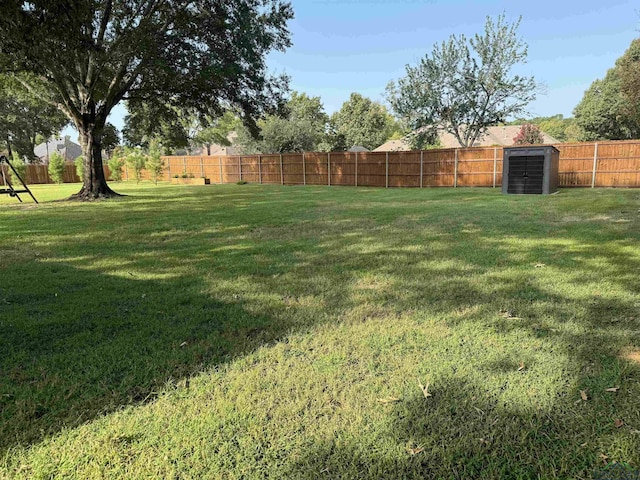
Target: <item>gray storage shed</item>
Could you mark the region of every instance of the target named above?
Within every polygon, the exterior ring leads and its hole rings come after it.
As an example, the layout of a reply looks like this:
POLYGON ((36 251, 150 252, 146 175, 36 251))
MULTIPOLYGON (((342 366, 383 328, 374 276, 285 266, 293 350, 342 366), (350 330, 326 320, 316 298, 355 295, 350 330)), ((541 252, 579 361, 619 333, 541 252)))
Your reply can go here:
POLYGON ((551 194, 558 191, 559 181, 559 150, 550 145, 530 146, 504 148, 503 159, 503 172, 502 193, 513 194, 551 194))

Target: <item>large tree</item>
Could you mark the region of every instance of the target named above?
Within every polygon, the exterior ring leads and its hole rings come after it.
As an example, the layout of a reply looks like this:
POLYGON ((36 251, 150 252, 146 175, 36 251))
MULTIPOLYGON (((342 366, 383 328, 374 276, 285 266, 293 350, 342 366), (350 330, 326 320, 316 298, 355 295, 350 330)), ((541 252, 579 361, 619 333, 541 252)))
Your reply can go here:
MULTIPOLYGON (((278 104, 287 78, 269 76, 266 70, 266 55, 274 49, 282 50, 291 44, 286 22, 294 16, 290 4, 282 0, 34 0, 4 0, 0 14, 0 67, 13 72, 29 72, 46 87, 37 91, 41 98, 59 107, 74 123, 79 132, 85 160, 83 186, 77 197, 84 199, 115 195, 105 181, 102 165, 102 137, 107 118, 112 108, 124 99, 155 101, 216 116, 232 105, 236 106, 250 129, 255 130, 253 118, 278 104)), ((22 81, 25 86, 35 91, 30 81, 22 81)))
POLYGON ((50 105, 28 92, 13 76, 5 75, 0 75, 0 145, 4 144, 9 155, 15 152, 21 157, 36 162, 34 151, 38 139, 47 139, 57 133, 69 123, 67 117, 55 107, 50 105))
POLYGON ((260 139, 256 140, 243 128, 238 131, 237 144, 247 153, 261 152, 266 153, 277 153, 311 151, 316 150, 319 144, 324 140, 329 119, 325 111, 320 97, 310 97, 304 93, 299 93, 294 91, 288 101, 279 114, 268 115, 259 122, 260 132, 260 139))
POLYGON ((527 105, 536 98, 536 93, 539 87, 534 78, 520 75, 512 71, 516 65, 526 62, 527 46, 516 33, 521 20, 508 24, 503 14, 495 21, 487 17, 484 34, 477 34, 469 40, 463 35, 454 35, 440 45, 434 46, 432 53, 428 55, 415 67, 406 66, 406 76, 396 82, 391 82, 387 88, 387 98, 393 110, 411 129, 433 137, 438 130, 444 130, 452 134, 462 146, 470 146, 486 132, 487 128, 524 112, 527 105))
POLYGON ((398 128, 397 123, 382 104, 373 101, 357 93, 352 93, 349 99, 343 103, 341 109, 333 114, 331 118, 332 127, 337 135, 342 136, 347 147, 362 146, 372 150, 378 147, 391 137, 398 128))
POLYGON ((634 40, 627 51, 616 62, 614 67, 608 70, 604 78, 595 80, 585 93, 581 101, 574 110, 576 122, 584 131, 582 140, 594 140, 609 139, 614 140, 638 138, 640 134, 640 81, 640 40, 634 40))

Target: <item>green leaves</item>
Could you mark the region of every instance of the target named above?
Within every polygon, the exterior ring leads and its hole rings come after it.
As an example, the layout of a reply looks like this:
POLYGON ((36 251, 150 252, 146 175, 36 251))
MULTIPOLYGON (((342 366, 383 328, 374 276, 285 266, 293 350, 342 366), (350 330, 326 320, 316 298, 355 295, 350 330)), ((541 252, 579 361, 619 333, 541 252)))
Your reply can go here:
POLYGON ((283 50, 291 44, 287 23, 294 15, 289 2, 277 0, 204 0, 196 2, 178 1, 115 0, 107 2, 58 0, 27 2, 9 0, 3 4, 3 14, 0 18, 0 66, 30 75, 23 83, 33 91, 36 81, 43 86, 38 92, 41 99, 62 110, 78 129, 82 137, 91 139, 91 145, 84 145, 86 160, 99 177, 84 185, 81 198, 112 194, 101 176, 101 151, 101 136, 110 110, 124 99, 153 105, 159 103, 190 112, 195 111, 215 118, 231 107, 237 108, 249 129, 255 133, 255 119, 278 108, 288 87, 287 76, 272 76, 267 72, 265 58, 272 50, 283 50))
POLYGON ((616 61, 616 65, 608 71, 604 79, 598 79, 593 82, 574 111, 576 122, 583 130, 583 136, 580 140, 616 140, 637 138, 640 134, 640 95, 636 89, 640 84, 640 41, 634 40, 629 48, 621 58, 616 61))
POLYGON ((328 117, 325 112, 320 97, 310 97, 303 93, 299 93, 294 91, 290 99, 284 107, 284 111, 279 115, 269 115, 259 122, 260 132, 260 139, 254 138, 247 129, 241 128, 238 133, 238 138, 237 142, 247 155, 254 152, 269 153, 277 153, 311 151, 316 150, 319 144, 324 140, 328 117))
POLYGON ((59 184, 63 183, 64 172, 65 168, 65 160, 60 153, 56 152, 52 152, 49 156, 48 172, 51 178, 54 182, 59 184))
POLYGON ((396 121, 387 111, 384 106, 357 93, 352 93, 349 99, 342 105, 341 109, 332 116, 331 122, 336 134, 342 137, 347 148, 354 146, 362 146, 370 150, 375 149, 391 137, 395 130, 399 129, 396 121))
POLYGON ((406 66, 406 75, 396 83, 391 82, 387 88, 387 98, 394 112, 413 130, 432 138, 436 136, 437 130, 444 130, 455 136, 461 146, 470 146, 491 126, 524 112, 526 105, 536 98, 538 85, 533 77, 524 77, 512 73, 512 68, 526 60, 528 46, 516 35, 520 20, 510 24, 506 22, 505 16, 501 14, 495 22, 487 17, 484 34, 469 40, 463 35, 453 36, 433 48, 431 55, 426 55, 416 67, 406 66))
MULTIPOLYGON (((68 123, 68 119, 55 107, 48 104, 39 98, 37 94, 27 90, 19 81, 30 77, 5 74, 0 76, 0 140, 6 144, 7 150, 17 151, 20 156, 35 161, 34 149, 36 142, 36 137, 41 136, 46 139, 57 133, 68 123)), ((41 89, 41 84, 32 79, 41 89)))

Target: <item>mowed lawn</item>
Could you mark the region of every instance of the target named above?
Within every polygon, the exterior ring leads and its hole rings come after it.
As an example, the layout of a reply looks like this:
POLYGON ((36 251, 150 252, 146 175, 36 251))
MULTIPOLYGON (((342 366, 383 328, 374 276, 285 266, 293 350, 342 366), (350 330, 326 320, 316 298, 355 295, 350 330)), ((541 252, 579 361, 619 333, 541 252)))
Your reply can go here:
POLYGON ((182 479, 325 478, 588 478, 615 461, 630 471, 640 468, 640 190, 564 190, 553 196, 506 196, 493 189, 392 189, 237 185, 192 187, 114 184, 127 198, 86 204, 50 201, 73 193, 79 185, 33 187, 43 203, 38 207, 0 198, 0 478, 178 478, 182 479))

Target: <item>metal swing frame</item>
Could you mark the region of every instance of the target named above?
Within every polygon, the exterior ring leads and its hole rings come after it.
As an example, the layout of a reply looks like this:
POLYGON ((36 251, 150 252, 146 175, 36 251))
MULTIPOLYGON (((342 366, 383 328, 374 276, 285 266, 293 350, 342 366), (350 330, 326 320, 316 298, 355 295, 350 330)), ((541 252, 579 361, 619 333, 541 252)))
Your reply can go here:
POLYGON ((18 199, 22 203, 23 201, 18 194, 24 193, 28 193, 36 204, 39 203, 18 173, 7 157, 1 154, 0 159, 0 177, 2 180, 4 188, 0 188, 0 194, 5 194, 18 199), (5 173, 5 169, 1 168, 4 163, 8 166, 12 173, 19 181, 22 186, 22 189, 15 189, 5 173))

